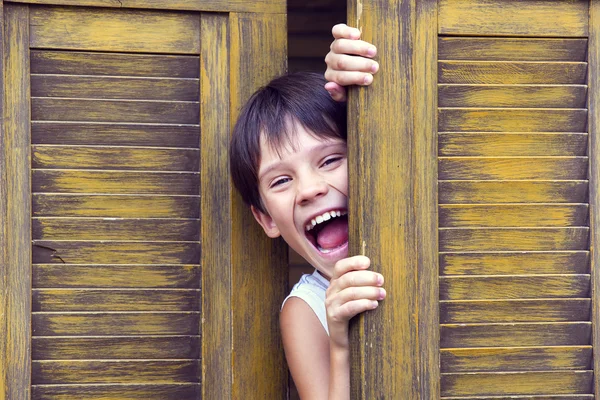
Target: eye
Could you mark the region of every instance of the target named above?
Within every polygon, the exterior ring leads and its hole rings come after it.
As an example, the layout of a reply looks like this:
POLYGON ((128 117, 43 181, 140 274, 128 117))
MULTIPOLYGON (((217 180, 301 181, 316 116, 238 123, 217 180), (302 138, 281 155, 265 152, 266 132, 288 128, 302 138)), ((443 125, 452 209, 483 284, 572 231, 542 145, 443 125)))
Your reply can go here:
POLYGON ((322 164, 322 167, 325 167, 330 165, 335 164, 339 162, 344 158, 341 156, 335 155, 337 156, 333 156, 326 158, 322 164))
POLYGON ((274 187, 280 186, 292 180, 288 177, 282 177, 275 180, 271 183, 269 187, 272 188, 276 188, 274 187))

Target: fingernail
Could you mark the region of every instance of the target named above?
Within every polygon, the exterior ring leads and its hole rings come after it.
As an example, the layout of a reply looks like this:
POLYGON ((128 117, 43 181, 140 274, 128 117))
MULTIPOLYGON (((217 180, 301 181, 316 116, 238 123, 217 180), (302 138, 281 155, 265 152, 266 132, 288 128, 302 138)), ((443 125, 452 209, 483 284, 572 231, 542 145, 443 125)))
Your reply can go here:
POLYGON ((374 309, 378 307, 378 301, 372 301, 371 304, 372 309, 374 309))
POLYGON ((377 72, 379 68, 379 64, 378 63, 374 63, 371 68, 371 72, 374 73, 376 73, 377 72))
POLYGON ((363 81, 365 85, 369 85, 371 84, 373 80, 373 76, 369 74, 364 77, 364 81, 363 81))
POLYGON ((328 90, 329 95, 330 95, 333 99, 334 95, 333 91, 328 90))
POLYGON ((386 297, 386 293, 385 289, 381 288, 379 290, 378 296, 378 300, 382 300, 386 297))
POLYGON ((372 46, 367 49, 367 55, 371 57, 376 55, 377 49, 376 51, 376 47, 372 46))
POLYGON ((378 285, 383 285, 384 281, 384 279, 382 275, 378 275, 377 282, 378 285))

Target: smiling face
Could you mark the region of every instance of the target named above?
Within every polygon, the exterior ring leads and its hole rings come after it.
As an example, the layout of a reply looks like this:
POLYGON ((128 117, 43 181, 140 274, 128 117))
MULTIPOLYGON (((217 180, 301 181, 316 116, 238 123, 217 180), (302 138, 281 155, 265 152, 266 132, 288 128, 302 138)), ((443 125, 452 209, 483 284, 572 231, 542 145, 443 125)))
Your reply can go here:
POLYGON ((261 157, 258 171, 259 181, 259 190, 266 214, 252 206, 252 212, 269 237, 274 238, 280 236, 298 253, 325 276, 331 278, 333 271, 333 267, 337 261, 348 256, 348 238, 347 207, 348 181, 347 148, 345 141, 337 138, 321 138, 308 132, 300 124, 294 123, 295 135, 292 142, 280 149, 273 149, 266 141, 261 139, 261 157))

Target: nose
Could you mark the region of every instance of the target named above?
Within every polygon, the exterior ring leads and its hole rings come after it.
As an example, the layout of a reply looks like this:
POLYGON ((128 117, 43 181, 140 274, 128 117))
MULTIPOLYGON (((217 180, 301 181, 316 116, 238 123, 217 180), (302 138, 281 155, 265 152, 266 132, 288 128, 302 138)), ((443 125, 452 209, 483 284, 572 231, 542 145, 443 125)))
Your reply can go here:
POLYGON ((323 177, 316 173, 308 173, 308 172, 297 177, 298 180, 297 204, 302 205, 308 204, 314 200, 327 194, 329 187, 327 183, 323 178, 323 177))

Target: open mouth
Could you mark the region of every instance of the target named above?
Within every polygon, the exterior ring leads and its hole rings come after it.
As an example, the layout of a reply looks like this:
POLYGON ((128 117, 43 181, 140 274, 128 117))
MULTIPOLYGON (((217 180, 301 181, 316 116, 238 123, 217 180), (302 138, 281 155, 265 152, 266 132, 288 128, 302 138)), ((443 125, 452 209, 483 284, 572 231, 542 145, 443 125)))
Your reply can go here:
POLYGON ((313 246, 320 252, 325 254, 330 253, 346 245, 348 241, 348 218, 346 210, 331 210, 315 217, 306 223, 305 230, 306 236, 313 246))

